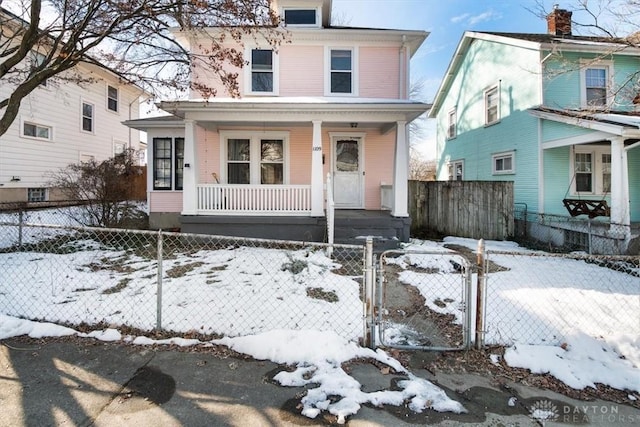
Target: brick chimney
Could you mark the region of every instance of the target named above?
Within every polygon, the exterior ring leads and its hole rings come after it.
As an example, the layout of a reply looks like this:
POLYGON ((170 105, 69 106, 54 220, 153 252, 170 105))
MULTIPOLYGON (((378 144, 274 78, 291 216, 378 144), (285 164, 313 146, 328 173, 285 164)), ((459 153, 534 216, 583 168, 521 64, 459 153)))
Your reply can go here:
POLYGON ((547 15, 548 31, 549 34, 560 36, 567 36, 571 35, 572 31, 571 26, 571 20, 572 12, 568 11, 564 9, 559 9, 559 5, 555 4, 551 13, 547 15))

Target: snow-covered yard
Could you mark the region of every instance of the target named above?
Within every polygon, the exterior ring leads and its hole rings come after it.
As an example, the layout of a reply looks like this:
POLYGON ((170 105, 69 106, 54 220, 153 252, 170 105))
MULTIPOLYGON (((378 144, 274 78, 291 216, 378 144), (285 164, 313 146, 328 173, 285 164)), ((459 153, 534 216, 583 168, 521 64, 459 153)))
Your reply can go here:
MULTIPOLYGON (((297 371, 278 379, 284 386, 318 382, 319 388, 305 398, 305 415, 313 416, 323 409, 342 417, 354 413, 363 402, 398 404, 409 399, 417 412, 429 407, 439 410, 462 411, 462 406, 446 397, 437 387, 407 372, 384 352, 362 348, 355 343, 363 333, 361 290, 362 259, 357 256, 346 260, 331 259, 319 248, 273 248, 232 245, 213 247, 194 245, 191 249, 175 246, 162 261, 162 327, 170 331, 223 335, 215 342, 260 359, 297 365, 297 371), (358 383, 340 368, 341 362, 360 357, 370 357, 408 375, 403 390, 372 395, 360 392, 358 383), (338 387, 344 399, 332 403, 326 398, 338 387)), ((501 267, 489 276, 487 287, 486 343, 508 345, 504 358, 508 365, 527 368, 535 372, 549 372, 572 387, 580 388, 600 383, 627 390, 636 399, 640 391, 640 279, 635 271, 617 271, 582 260, 534 254, 509 242, 486 242, 490 260, 501 267), (557 343, 548 336, 562 337, 557 343)), ((36 245, 43 236, 56 239, 54 254, 36 246, 0 253, 0 338, 23 334, 35 336, 77 333, 72 330, 24 320, 19 317, 71 324, 105 322, 110 325, 127 325, 149 331, 156 326, 158 293, 158 260, 144 254, 155 250, 155 240, 141 241, 134 247, 86 236, 62 238, 59 228, 38 234, 37 229, 27 229, 25 235, 36 245)), ((414 254, 395 260, 402 270, 398 277, 405 286, 416 286, 428 305, 443 297, 424 275, 456 269, 454 264, 441 260, 430 266, 430 257, 414 254)), ((415 241, 405 249, 450 254, 445 245, 454 244, 476 249, 477 241, 449 238, 442 242, 415 241)), ((140 344, 153 342, 145 337, 122 336, 112 327, 88 335, 101 339, 121 339, 140 344)), ((433 306, 461 322, 459 301, 452 301, 444 307, 433 306)), ((199 342, 175 339, 170 342, 191 345, 199 342)))

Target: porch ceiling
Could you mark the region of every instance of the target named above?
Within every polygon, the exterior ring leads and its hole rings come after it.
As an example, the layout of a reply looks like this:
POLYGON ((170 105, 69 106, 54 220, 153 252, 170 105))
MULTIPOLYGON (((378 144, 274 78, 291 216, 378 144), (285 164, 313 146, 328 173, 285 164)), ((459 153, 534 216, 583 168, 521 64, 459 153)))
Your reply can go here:
POLYGON ((352 100, 345 102, 321 99, 299 100, 293 101, 280 98, 276 101, 272 98, 224 101, 196 101, 162 102, 160 108, 184 119, 197 121, 202 127, 213 128, 225 126, 266 126, 307 127, 314 121, 321 121, 325 126, 363 129, 376 128, 386 131, 393 129, 399 121, 411 122, 426 112, 430 106, 424 103, 405 100, 352 100))

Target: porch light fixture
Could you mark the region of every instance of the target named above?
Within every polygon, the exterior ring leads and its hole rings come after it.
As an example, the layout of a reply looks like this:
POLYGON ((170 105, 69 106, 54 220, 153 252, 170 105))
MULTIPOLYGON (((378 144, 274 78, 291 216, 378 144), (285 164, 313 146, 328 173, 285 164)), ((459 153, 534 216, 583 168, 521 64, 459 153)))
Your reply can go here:
POLYGON ((358 127, 358 123, 356 122, 351 122, 350 125, 351 128, 356 128, 358 127))

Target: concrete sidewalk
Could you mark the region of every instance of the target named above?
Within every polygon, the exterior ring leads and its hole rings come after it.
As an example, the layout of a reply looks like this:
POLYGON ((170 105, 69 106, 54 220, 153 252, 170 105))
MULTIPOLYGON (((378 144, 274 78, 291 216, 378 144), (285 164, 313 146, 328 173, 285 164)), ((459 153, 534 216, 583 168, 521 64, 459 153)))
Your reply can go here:
MULTIPOLYGON (((336 419, 329 415, 312 420, 300 415, 299 402, 306 389, 279 386, 272 381, 273 376, 286 368, 270 362, 227 356, 202 348, 192 351, 108 343, 85 339, 57 339, 31 340, 21 338, 0 341, 0 426, 152 426, 309 426, 334 424, 336 419)), ((386 406, 382 408, 364 407, 346 422, 347 426, 472 425, 496 426, 501 425, 536 426, 544 424, 531 415, 532 408, 548 413, 555 421, 544 421, 546 426, 576 424, 598 426, 617 426, 640 425, 640 409, 601 401, 581 402, 553 393, 512 384, 497 388, 491 378, 468 374, 432 374, 419 369, 412 372, 442 386, 452 398, 461 402, 469 412, 461 415, 428 411, 418 415, 405 407, 386 406)), ((388 389, 402 376, 383 373, 373 365, 363 362, 350 365, 350 373, 362 384, 364 391, 388 389)))

